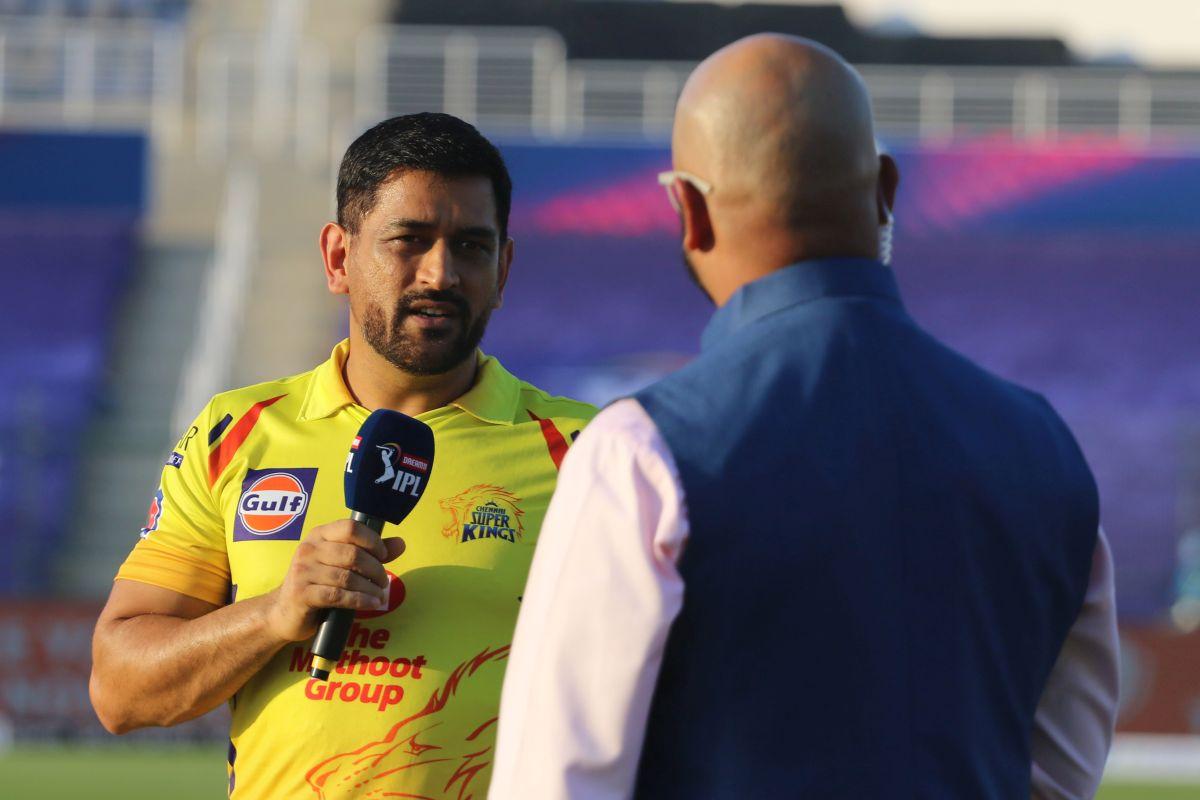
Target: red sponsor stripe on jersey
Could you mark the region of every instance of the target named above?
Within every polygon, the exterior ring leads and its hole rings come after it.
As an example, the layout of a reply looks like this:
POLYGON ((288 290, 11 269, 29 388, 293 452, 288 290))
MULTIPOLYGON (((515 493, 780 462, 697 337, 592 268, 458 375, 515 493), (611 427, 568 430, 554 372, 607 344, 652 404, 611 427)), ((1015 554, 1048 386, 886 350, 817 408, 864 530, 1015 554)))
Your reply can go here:
POLYGON ((541 431, 546 441, 550 455, 557 469, 561 469, 561 465, 569 446, 564 438, 550 419, 544 419, 537 416, 532 411, 528 411, 529 416, 540 425, 541 431))
POLYGON ((287 395, 285 394, 255 403, 237 422, 223 439, 218 447, 209 454, 209 486, 212 487, 250 433, 256 424, 263 410, 287 395))

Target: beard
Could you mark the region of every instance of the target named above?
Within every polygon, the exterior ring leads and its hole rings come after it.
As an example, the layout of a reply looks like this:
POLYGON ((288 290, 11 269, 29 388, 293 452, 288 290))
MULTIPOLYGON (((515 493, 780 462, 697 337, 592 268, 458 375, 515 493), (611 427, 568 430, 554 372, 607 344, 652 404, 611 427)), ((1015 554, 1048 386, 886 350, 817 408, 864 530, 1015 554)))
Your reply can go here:
POLYGON ((400 298, 389 321, 380 305, 372 304, 367 308, 362 320, 362 333, 366 342, 396 368, 413 375, 439 375, 450 371, 472 357, 485 332, 491 313, 491 303, 487 304, 482 312, 472 320, 468 302, 456 292, 435 290, 407 293, 400 298), (438 330, 406 327, 407 318, 413 315, 412 304, 418 301, 433 301, 453 304, 456 309, 455 317, 459 324, 447 330, 438 330))

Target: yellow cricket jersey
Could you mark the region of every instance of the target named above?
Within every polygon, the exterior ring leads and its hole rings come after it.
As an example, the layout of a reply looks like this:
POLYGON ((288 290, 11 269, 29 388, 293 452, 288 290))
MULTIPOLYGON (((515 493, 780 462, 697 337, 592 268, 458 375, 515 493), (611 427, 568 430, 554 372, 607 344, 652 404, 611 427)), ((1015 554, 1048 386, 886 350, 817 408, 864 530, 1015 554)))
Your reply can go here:
MULTIPOLYGON (((566 448, 596 411, 590 405, 550 396, 511 375, 495 359, 481 355, 476 385, 454 403, 418 416, 434 431, 437 456, 428 485, 414 512, 400 526, 387 526, 383 534, 403 536, 407 551, 387 568, 393 574, 388 612, 359 612, 343 657, 327 683, 308 678, 308 642, 285 647, 232 700, 230 791, 233 798, 484 798, 488 787, 503 670, 537 536, 566 448)), ((341 342, 330 359, 311 372, 217 395, 181 439, 167 463, 142 536, 116 577, 157 585, 219 605, 262 595, 280 585, 299 541, 311 527, 347 517, 342 476, 349 446, 368 411, 354 402, 341 375, 349 344, 341 342)))

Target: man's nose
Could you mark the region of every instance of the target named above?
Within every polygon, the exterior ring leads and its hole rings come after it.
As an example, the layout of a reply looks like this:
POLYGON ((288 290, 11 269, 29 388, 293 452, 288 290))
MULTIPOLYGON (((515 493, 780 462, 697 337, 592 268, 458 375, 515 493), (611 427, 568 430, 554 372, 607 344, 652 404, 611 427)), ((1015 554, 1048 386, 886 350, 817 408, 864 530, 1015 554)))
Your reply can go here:
POLYGON ((449 244, 444 240, 439 239, 426 253, 421 260, 417 278, 423 285, 436 290, 443 290, 456 287, 459 283, 459 276, 449 244))

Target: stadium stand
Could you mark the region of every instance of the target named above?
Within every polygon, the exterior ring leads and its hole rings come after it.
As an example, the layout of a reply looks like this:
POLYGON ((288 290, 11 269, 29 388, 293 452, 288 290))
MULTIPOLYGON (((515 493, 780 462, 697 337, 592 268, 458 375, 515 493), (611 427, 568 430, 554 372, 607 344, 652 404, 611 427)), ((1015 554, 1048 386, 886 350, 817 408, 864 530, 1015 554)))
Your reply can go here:
POLYGON ((746 35, 767 30, 803 35, 828 44, 853 63, 944 65, 953 64, 1066 66, 1075 62, 1064 43, 1055 39, 1015 38, 942 38, 917 35, 875 35, 855 27, 840 5, 794 5, 634 2, 611 0, 564 2, 557 0, 459 0, 451 4, 440 0, 407 0, 397 3, 393 18, 399 24, 459 26, 542 26, 554 29, 565 39, 568 56, 574 59, 611 59, 668 61, 697 61, 724 45, 746 35))
MULTIPOLYGON (((101 597, 141 523, 178 418, 197 409, 176 398, 207 331, 233 330, 219 389, 303 369, 322 358, 339 330, 341 307, 324 296, 312 236, 328 216, 336 160, 353 136, 382 117, 419 110, 445 110, 473 121, 502 142, 516 179, 518 260, 507 301, 484 345, 521 374, 552 389, 605 400, 686 361, 708 310, 677 268, 676 221, 656 184, 677 93, 693 61, 741 33, 770 28, 810 35, 845 52, 867 76, 882 133, 905 167, 895 251, 909 303, 931 328, 998 371, 1044 389, 1075 425, 1101 480, 1105 519, 1116 551, 1123 614, 1136 621, 1162 619, 1197 569, 1176 558, 1178 536, 1200 528, 1200 430, 1186 412, 1195 406, 1195 275, 1200 89, 1198 74, 1080 64, 1058 40, 954 40, 856 29, 839 7, 515 0, 362 0, 352 3, 0 0, 0 130, 15 131, 0 138, 0 191, 0 238, 6 267, 28 270, 29 290, 0 299, 0 334, 13 343, 0 357, 0 509, 12 523, 0 537, 0 591, 101 597), (51 147, 44 131, 121 131, 121 135, 78 137, 92 165, 72 183, 40 181, 22 147, 51 147), (215 265, 232 251, 248 316, 209 306, 215 265), (248 185, 251 247, 230 247, 220 207, 248 185), (145 158, 133 173, 95 148, 116 141, 140 141, 145 158), (52 586, 30 571, 57 547, 63 550, 52 586), (629 297, 679 298, 668 314, 629 297)), ((1131 675, 1160 699, 1130 710, 1135 731, 1196 728, 1166 676, 1184 646, 1159 632, 1130 638, 1131 675)), ((91 719, 85 697, 79 697, 77 719, 91 719)))
MULTIPOLYGON (((1200 196, 1188 189, 1200 179, 1200 158, 1188 153, 1150 154, 1109 141, 1078 139, 1038 148, 1003 140, 894 149, 904 177, 897 207, 896 272, 916 317, 943 339, 1002 375, 1045 392, 1075 430, 1099 478, 1105 523, 1117 562, 1119 606, 1126 620, 1160 619, 1172 601, 1177 538, 1200 518, 1180 519, 1180 510, 1200 508, 1196 470, 1183 470, 1190 404, 1198 402, 1194 346, 1200 331, 1192 306, 1200 293, 1200 276, 1192 268, 1200 243, 1193 221, 1200 218, 1200 196)), ((708 310, 677 265, 677 221, 653 178, 670 164, 666 148, 576 147, 508 147, 515 184, 522 187, 514 209, 514 231, 522 246, 504 311, 495 316, 488 343, 518 370, 551 389, 602 402, 628 391, 692 353, 708 310)))
POLYGON ((46 18, 51 17, 82 19, 179 21, 186 15, 190 0, 0 0, 0 15, 8 15, 46 18))
POLYGON ((0 301, 0 328, 7 345, 0 356, 0 514, 9 521, 9 534, 0 538, 0 592, 9 595, 46 593, 46 566, 65 540, 75 497, 82 447, 104 385, 113 325, 136 258, 138 223, 144 210, 145 140, 139 136, 122 136, 0 133, 0 172, 7 177, 0 185, 0 246, 12 282, 0 301))

